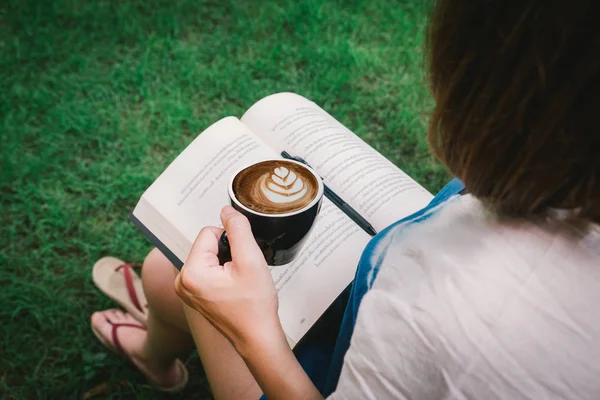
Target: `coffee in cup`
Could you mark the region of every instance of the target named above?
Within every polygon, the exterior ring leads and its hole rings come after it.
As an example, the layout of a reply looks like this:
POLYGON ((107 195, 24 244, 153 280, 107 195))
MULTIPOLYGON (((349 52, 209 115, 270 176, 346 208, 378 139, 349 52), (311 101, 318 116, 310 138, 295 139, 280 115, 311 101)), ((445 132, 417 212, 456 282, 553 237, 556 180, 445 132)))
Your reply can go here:
POLYGON ((232 189, 236 199, 243 205, 253 211, 266 214, 283 214, 297 211, 307 206, 317 195, 319 188, 319 179, 307 168, 301 164, 297 164, 293 162, 278 160, 271 160, 258 163, 245 168, 235 175, 233 180, 232 189))
MULTIPOLYGON (((321 207, 324 188, 323 182, 316 172, 302 163, 291 160, 265 160, 243 168, 233 175, 228 188, 231 205, 248 218, 255 238, 264 255, 268 264, 273 266, 286 264, 293 261, 308 238, 321 207)), ((221 263, 231 260, 228 241, 225 232, 219 242, 219 258, 221 263)))

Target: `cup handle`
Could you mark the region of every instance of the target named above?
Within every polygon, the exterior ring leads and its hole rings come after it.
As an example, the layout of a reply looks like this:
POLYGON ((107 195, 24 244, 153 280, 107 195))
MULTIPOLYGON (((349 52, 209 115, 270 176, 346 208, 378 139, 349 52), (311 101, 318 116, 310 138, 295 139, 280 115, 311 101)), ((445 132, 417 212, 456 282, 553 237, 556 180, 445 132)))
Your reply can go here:
MULTIPOLYGON (((218 241, 218 255, 217 255, 220 265, 223 265, 228 262, 232 261, 231 250, 226 230, 221 235, 218 241)), ((273 265, 273 252, 271 248, 271 244, 259 240, 256 241, 263 254, 266 260, 269 265, 273 265)))
POLYGON ((224 230, 218 242, 218 255, 219 265, 223 265, 227 262, 232 261, 231 252, 227 234, 224 230))

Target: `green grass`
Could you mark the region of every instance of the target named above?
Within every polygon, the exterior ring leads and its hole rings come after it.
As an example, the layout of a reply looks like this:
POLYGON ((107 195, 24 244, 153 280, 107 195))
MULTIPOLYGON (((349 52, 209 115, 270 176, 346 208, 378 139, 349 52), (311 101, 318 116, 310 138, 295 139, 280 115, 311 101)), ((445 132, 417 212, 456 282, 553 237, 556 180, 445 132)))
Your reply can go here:
MULTIPOLYGON (((55 0, 6 0, 0 6, 0 225, 0 399, 80 398, 90 389, 105 384, 99 397, 162 399, 128 363, 99 346, 88 326, 91 312, 114 306, 93 287, 90 275, 93 260, 110 253, 135 262, 142 259, 151 246, 125 219, 142 192, 187 143, 211 123, 226 115, 237 115, 266 94, 290 90, 311 98, 432 191, 439 189, 448 176, 429 156, 425 138, 427 115, 432 105, 424 82, 422 50, 426 11, 421 0, 316 1, 150 0, 111 1, 55 0)), ((190 360, 193 382, 181 398, 209 399, 210 393, 197 358, 190 360)))

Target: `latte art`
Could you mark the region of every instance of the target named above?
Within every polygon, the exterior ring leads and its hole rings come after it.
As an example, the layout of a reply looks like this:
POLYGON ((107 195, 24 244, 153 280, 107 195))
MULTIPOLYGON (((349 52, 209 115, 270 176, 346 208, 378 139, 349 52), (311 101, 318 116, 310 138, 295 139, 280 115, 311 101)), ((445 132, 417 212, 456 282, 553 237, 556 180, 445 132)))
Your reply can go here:
POLYGON ((307 192, 307 188, 302 178, 292 171, 287 168, 282 166, 282 167, 275 168, 271 175, 265 174, 259 183, 260 190, 264 196, 274 203, 290 203, 302 198, 307 192))
POLYGON ((233 182, 233 190, 236 197, 243 205, 257 212, 278 214, 291 212, 301 209, 310 203, 318 193, 318 183, 314 175, 306 168, 295 163, 277 160, 258 163, 247 168, 238 173, 233 182))

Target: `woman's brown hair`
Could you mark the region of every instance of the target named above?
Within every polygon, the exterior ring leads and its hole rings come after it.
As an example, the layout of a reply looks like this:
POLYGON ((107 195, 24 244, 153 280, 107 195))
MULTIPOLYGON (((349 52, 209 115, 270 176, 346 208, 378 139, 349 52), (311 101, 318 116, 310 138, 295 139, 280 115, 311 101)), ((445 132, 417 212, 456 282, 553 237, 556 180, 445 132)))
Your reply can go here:
POLYGON ((436 104, 430 123, 429 140, 434 153, 444 162, 453 174, 463 180, 469 192, 493 206, 497 211, 513 215, 530 216, 543 213, 550 208, 563 208, 575 210, 579 216, 600 222, 600 0, 529 0, 511 1, 489 0, 437 0, 428 33, 429 68, 431 88, 436 104))

